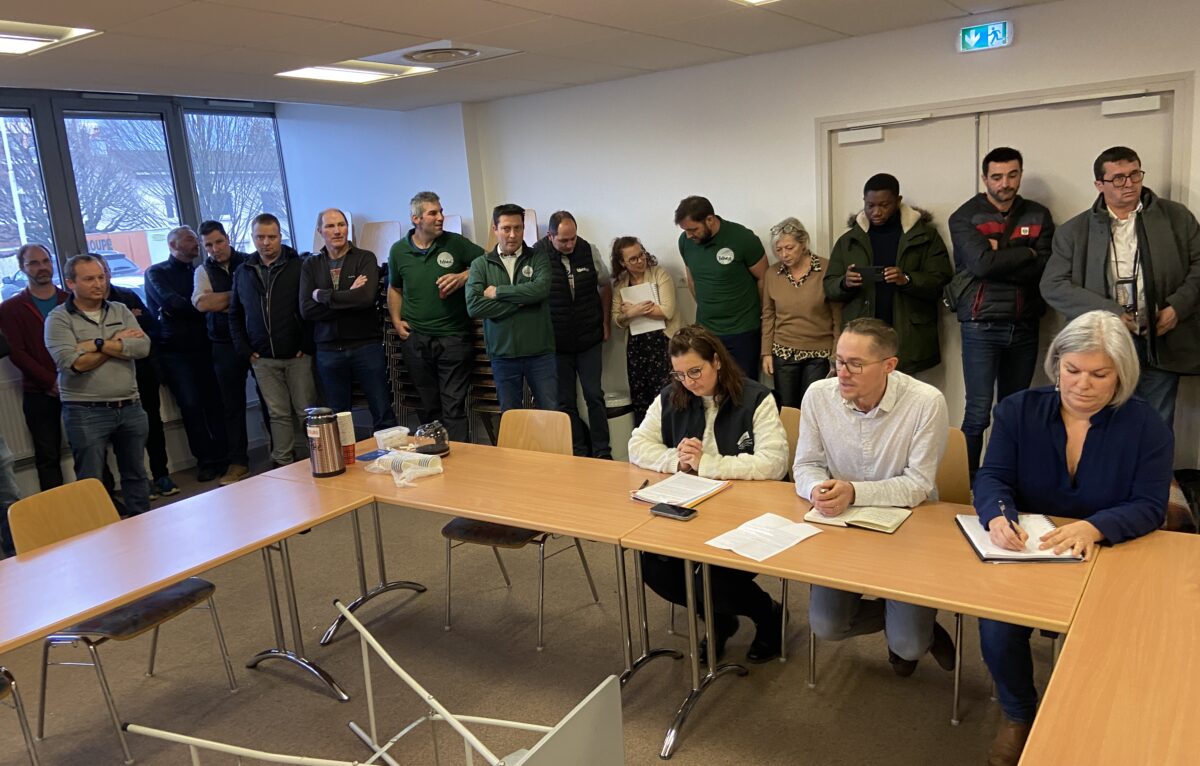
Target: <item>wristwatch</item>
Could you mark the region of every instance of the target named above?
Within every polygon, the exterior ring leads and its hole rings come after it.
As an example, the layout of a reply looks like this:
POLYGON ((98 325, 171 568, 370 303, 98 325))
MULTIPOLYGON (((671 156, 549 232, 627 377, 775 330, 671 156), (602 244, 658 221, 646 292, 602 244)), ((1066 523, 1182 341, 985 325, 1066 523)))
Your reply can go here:
POLYGON ((101 352, 106 340, 102 338, 96 338, 94 342, 95 342, 96 351, 101 352))

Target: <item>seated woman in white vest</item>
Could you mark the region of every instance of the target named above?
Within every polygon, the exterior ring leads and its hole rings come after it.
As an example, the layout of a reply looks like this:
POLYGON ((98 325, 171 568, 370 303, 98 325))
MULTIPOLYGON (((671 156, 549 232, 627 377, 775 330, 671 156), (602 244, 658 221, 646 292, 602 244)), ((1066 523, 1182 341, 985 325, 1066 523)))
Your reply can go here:
MULTIPOLYGON (((767 387, 746 378, 717 337, 697 324, 682 328, 673 335, 668 347, 673 379, 651 404, 642 423, 633 432, 629 445, 630 463, 663 473, 690 472, 710 479, 781 480, 786 474, 788 450, 787 437, 774 399, 767 387)), ((755 574, 713 566, 711 576, 716 657, 721 658, 726 642, 738 631, 740 614, 750 618, 758 629, 747 654, 748 661, 762 663, 779 656, 781 606, 754 582, 755 574)), ((685 603, 685 580, 680 559, 652 554, 641 554, 645 582, 662 597, 677 604, 685 603)), ((696 590, 701 589, 697 569, 696 590)))

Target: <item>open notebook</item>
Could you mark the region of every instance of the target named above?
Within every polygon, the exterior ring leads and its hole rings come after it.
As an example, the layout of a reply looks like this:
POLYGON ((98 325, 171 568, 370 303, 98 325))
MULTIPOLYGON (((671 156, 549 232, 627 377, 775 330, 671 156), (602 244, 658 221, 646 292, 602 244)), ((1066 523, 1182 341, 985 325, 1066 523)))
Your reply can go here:
POLYGON ((653 504, 664 503, 682 506, 690 508, 731 486, 731 482, 708 479, 685 473, 675 473, 668 478, 637 490, 631 493, 632 499, 653 504))
POLYGON ((1001 548, 991 542, 988 531, 980 523, 978 516, 971 514, 958 514, 956 518, 956 523, 982 561, 992 563, 1035 562, 1074 562, 1083 561, 1082 556, 1076 556, 1067 551, 1056 555, 1050 550, 1038 550, 1039 538, 1057 527, 1047 516, 1036 514, 1018 514, 1018 524, 1029 535, 1025 551, 1014 551, 1001 548))
POLYGON ((895 532, 913 512, 909 508, 862 506, 849 508, 840 515, 831 517, 822 514, 815 507, 805 515, 805 521, 822 524, 844 527, 854 526, 890 534, 895 532))

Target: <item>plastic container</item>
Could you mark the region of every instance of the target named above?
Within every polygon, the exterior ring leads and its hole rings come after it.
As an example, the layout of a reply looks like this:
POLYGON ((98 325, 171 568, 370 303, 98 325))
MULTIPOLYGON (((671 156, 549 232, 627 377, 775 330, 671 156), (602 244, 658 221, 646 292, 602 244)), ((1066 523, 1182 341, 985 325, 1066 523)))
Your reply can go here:
POLYGON ((374 436, 378 449, 385 450, 401 450, 408 446, 409 442, 409 429, 403 425, 381 430, 374 433, 374 436))

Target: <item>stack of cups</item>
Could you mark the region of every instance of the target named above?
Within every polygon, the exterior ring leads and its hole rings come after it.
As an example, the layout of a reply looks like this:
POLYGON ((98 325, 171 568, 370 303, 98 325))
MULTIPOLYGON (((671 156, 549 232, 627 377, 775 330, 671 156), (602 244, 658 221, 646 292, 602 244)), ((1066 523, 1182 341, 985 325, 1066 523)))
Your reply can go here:
POLYGON ((352 413, 347 411, 337 413, 337 422, 343 458, 344 462, 347 466, 355 462, 355 434, 352 413))

